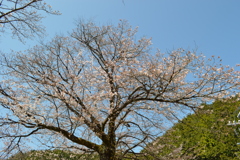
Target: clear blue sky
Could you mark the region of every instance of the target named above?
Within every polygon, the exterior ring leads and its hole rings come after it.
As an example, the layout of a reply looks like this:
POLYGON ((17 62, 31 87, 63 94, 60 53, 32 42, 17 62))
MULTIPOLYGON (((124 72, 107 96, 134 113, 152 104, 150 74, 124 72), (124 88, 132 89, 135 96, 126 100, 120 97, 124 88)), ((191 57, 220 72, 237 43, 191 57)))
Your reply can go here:
MULTIPOLYGON (((240 0, 155 0, 69 0, 65 1, 53 0, 48 0, 48 2, 54 9, 58 10, 63 14, 59 16, 47 15, 43 22, 50 37, 52 37, 56 34, 61 33, 66 33, 75 27, 74 21, 80 18, 87 19, 92 19, 98 23, 105 24, 111 23, 116 24, 121 19, 127 19, 132 26, 139 26, 139 31, 138 36, 143 36, 152 37, 153 45, 154 48, 158 48, 163 52, 181 47, 188 50, 197 49, 197 51, 204 53, 208 58, 212 55, 220 56, 223 60, 224 65, 234 66, 240 62, 240 0)), ((0 39, 1 50, 6 51, 10 49, 18 50, 25 49, 38 43, 35 41, 28 41, 24 46, 16 40, 12 40, 9 34, 4 34, 0 39)))

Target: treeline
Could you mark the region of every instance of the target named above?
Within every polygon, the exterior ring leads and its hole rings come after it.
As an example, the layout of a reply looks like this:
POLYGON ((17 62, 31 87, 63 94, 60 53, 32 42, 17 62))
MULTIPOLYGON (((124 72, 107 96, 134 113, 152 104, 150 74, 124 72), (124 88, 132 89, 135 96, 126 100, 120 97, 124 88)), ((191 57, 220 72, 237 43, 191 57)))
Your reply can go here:
POLYGON ((158 140, 151 144, 149 144, 143 152, 151 152, 152 156, 149 156, 149 159, 165 159, 184 160, 188 159, 207 160, 225 160, 229 159, 234 160, 240 158, 240 152, 239 147, 237 144, 240 140, 238 136, 240 130, 239 130, 238 126, 228 126, 227 123, 234 120, 237 121, 237 116, 240 105, 239 97, 235 97, 229 99, 216 101, 212 104, 208 105, 206 104, 202 106, 202 108, 197 110, 194 114, 189 115, 180 122, 176 124, 162 136, 158 138, 158 140))
POLYGON ((18 153, 9 158, 8 160, 81 160, 97 160, 99 159, 98 155, 93 153, 94 154, 80 153, 76 153, 69 151, 65 151, 56 149, 54 150, 34 150, 24 153, 18 153))

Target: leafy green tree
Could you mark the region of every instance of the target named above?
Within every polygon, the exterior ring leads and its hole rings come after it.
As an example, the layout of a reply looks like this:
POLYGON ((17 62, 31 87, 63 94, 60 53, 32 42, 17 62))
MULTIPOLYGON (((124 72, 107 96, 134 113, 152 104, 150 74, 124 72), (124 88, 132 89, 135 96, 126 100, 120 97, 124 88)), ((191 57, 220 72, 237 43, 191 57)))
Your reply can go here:
POLYGON ((143 152, 153 152, 151 157, 148 158, 152 159, 188 159, 209 160, 224 159, 222 160, 231 159, 239 159, 238 153, 239 149, 237 144, 240 140, 236 135, 234 131, 238 126, 228 126, 227 122, 231 120, 237 119, 235 112, 240 105, 239 97, 234 98, 223 100, 217 100, 212 104, 208 105, 206 104, 202 106, 202 108, 197 110, 195 114, 189 115, 180 122, 174 125, 166 134, 161 137, 156 141, 147 147, 143 152))

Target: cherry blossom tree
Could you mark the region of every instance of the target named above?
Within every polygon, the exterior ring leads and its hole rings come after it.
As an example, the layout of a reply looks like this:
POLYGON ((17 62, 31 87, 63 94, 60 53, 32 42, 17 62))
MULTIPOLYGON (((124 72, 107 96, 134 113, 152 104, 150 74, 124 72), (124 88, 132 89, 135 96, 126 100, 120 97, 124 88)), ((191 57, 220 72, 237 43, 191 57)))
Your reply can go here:
POLYGON ((1 130, 0 137, 5 145, 2 149, 5 153, 26 147, 26 138, 40 145, 44 145, 48 147, 98 153, 101 160, 113 160, 126 158, 130 155, 133 160, 140 154, 134 154, 165 131, 167 120, 174 121, 188 109, 195 110, 200 104, 231 95, 239 91, 239 83, 240 73, 232 68, 222 66, 219 58, 206 59, 203 55, 181 49, 176 50, 169 53, 162 53, 158 50, 155 54, 150 51, 151 40, 144 37, 137 40, 136 35, 137 29, 133 29, 126 21, 121 21, 117 26, 97 26, 91 22, 86 23, 80 22, 69 36, 57 36, 49 43, 36 46, 27 51, 3 55, 1 61, 1 75, 3 80, 0 84, 0 101, 2 109, 0 121, 1 130))
POLYGON ((39 11, 42 11, 46 13, 53 14, 59 14, 59 12, 53 11, 50 5, 48 5, 44 2, 41 0, 1 0, 0 3, 0 32, 5 32, 7 28, 8 29, 12 30, 12 34, 22 41, 26 38, 30 38, 34 35, 42 35, 44 32, 44 27, 41 25, 39 23, 43 17, 43 16, 39 14, 39 11))

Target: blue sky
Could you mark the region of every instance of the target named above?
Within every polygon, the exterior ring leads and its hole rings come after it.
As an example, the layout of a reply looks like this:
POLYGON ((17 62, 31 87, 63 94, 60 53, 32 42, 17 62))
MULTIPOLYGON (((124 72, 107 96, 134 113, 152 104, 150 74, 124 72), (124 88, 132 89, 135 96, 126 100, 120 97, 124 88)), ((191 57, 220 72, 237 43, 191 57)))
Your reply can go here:
MULTIPOLYGON (((197 52, 202 53, 208 57, 212 55, 220 56, 223 60, 223 64, 233 66, 240 63, 240 8, 240 0, 174 0, 70 0, 66 1, 48 0, 48 2, 54 9, 58 10, 63 14, 59 16, 46 15, 46 18, 41 22, 46 26, 46 30, 49 35, 47 39, 59 33, 63 34, 69 32, 75 27, 74 23, 78 18, 91 19, 100 24, 118 23, 119 19, 126 19, 134 27, 139 26, 138 36, 152 37, 153 48, 158 48, 163 52, 169 51, 173 49, 181 48, 192 50, 197 48, 197 52)), ((24 45, 16 40, 11 39, 10 34, 5 33, 0 39, 1 50, 7 52, 9 49, 20 50, 26 49, 38 43, 37 41, 29 41, 24 45)))

